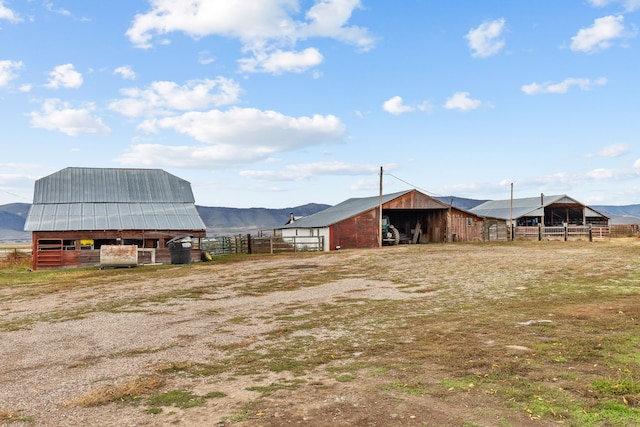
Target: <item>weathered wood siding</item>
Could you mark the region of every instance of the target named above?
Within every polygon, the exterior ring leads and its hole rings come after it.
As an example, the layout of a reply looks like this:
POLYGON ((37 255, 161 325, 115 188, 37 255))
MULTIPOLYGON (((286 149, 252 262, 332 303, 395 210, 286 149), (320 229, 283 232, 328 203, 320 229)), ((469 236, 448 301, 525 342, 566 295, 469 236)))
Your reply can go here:
POLYGON ((335 250, 338 246, 342 249, 367 248, 373 248, 378 247, 378 231, 379 223, 378 210, 374 209, 330 226, 330 239, 329 250, 335 250))
POLYGON ((447 209, 448 205, 421 193, 416 191, 412 191, 404 196, 391 201, 383 205, 383 210, 386 209, 447 209))
POLYGON ((475 242, 483 240, 483 221, 478 221, 471 217, 458 214, 452 213, 451 224, 451 240, 457 242, 475 242))
MULTIPOLYGON (((107 240, 115 242, 117 238, 123 242, 127 240, 157 241, 159 247, 156 248, 156 263, 171 263, 170 250, 165 247, 166 242, 172 238, 181 235, 191 235, 196 239, 205 237, 206 232, 202 230, 103 230, 99 231, 38 231, 32 233, 32 251, 33 255, 32 266, 33 270, 44 269, 51 269, 100 266, 100 249, 84 249, 79 246, 75 248, 69 248, 64 242, 88 239, 95 240, 107 240), (40 244, 43 242, 51 242, 51 244, 40 244)), ((196 246, 191 258, 195 261, 199 259, 200 249, 196 246)), ((148 257, 142 253, 141 257, 148 257)))

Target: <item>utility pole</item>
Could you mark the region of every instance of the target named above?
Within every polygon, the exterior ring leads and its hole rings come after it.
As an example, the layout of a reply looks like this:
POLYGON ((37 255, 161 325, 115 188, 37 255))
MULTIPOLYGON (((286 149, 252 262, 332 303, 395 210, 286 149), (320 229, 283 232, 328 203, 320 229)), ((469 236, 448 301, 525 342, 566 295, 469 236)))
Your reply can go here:
POLYGON ((510 209, 509 232, 510 236, 509 240, 513 240, 514 235, 513 216, 513 183, 511 183, 510 207, 510 209))
POLYGON ((378 243, 380 249, 382 246, 382 203, 383 181, 383 168, 381 165, 380 169, 379 186, 379 210, 378 233, 378 243))

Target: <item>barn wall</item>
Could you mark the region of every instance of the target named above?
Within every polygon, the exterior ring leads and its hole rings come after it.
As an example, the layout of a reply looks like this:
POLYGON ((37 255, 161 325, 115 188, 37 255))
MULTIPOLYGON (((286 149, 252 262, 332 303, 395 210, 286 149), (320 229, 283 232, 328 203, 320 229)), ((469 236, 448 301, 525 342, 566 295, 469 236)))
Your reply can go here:
MULTIPOLYGON (((207 231, 201 230, 103 230, 99 231, 38 231, 32 233, 32 269, 36 270, 41 269, 71 268, 100 266, 100 249, 94 248, 69 247, 62 242, 84 240, 107 241, 111 244, 116 244, 118 239, 122 242, 129 240, 142 240, 151 243, 152 240, 158 240, 158 245, 155 249, 157 263, 171 263, 170 251, 166 246, 166 241, 181 235, 191 235, 195 238, 205 237, 207 231), (39 244, 44 241, 48 241, 52 244, 39 244)), ((191 260, 198 261, 200 252, 199 245, 194 245, 194 249, 191 260)), ((150 255, 140 254, 144 257, 150 255)), ((146 245, 147 248, 155 247, 146 245)))
POLYGON ((416 191, 413 191, 401 197, 386 203, 383 205, 383 209, 446 209, 448 206, 439 201, 421 193, 416 191))
POLYGON ((483 240, 483 229, 484 221, 478 219, 474 216, 470 215, 466 215, 462 212, 458 211, 451 211, 451 241, 464 242, 475 242, 483 240))
POLYGON ((310 236, 323 236, 323 251, 330 251, 330 240, 329 236, 330 232, 328 227, 321 227, 317 228, 286 228, 281 230, 282 236, 285 237, 310 236))
POLYGON ((447 225, 447 217, 448 211, 440 209, 438 210, 433 210, 427 211, 423 214, 424 220, 422 223, 422 235, 418 243, 440 243, 446 241, 447 225))
POLYGON ((379 222, 377 209, 374 209, 330 226, 330 250, 335 250, 338 246, 342 249, 367 248, 374 248, 378 247, 378 232, 379 222))

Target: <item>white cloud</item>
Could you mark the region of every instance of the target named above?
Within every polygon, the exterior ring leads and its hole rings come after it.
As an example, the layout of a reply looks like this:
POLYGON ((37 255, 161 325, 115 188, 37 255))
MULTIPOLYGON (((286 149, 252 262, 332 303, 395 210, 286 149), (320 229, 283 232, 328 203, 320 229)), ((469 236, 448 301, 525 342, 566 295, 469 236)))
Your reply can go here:
POLYGON ((346 176, 373 175, 379 172, 379 166, 333 161, 335 162, 319 162, 290 165, 286 166, 284 170, 247 170, 239 172, 241 176, 256 180, 271 181, 280 181, 303 180, 313 176, 326 175, 346 176))
POLYGON ((532 95, 544 93, 549 94, 562 94, 567 93, 572 86, 576 86, 585 91, 589 90, 595 86, 599 86, 607 84, 607 78, 599 78, 593 81, 586 78, 568 78, 559 83, 545 82, 540 84, 535 82, 528 85, 522 85, 521 90, 528 95, 532 95))
POLYGON ((29 115, 31 119, 30 123, 33 128, 39 128, 58 131, 71 136, 77 136, 83 134, 109 134, 111 130, 104 124, 100 118, 91 115, 95 108, 93 104, 87 104, 79 108, 73 108, 67 103, 62 102, 58 99, 48 99, 43 103, 41 112, 31 112, 29 115))
POLYGON ((241 91, 240 87, 234 80, 220 77, 214 79, 192 80, 181 86, 174 82, 164 81, 153 82, 146 89, 132 88, 120 90, 126 97, 111 103, 108 108, 130 117, 150 116, 160 114, 166 115, 174 111, 184 111, 207 108, 213 106, 229 105, 238 102, 238 98, 241 91))
MULTIPOLYGON (((416 110, 422 111, 430 113, 433 109, 433 107, 427 100, 415 106, 405 105, 403 99, 399 96, 394 96, 383 103, 382 109, 387 112, 394 115, 398 115, 409 112, 412 112, 416 110)), ((358 114, 362 117, 362 112, 358 114)))
POLYGON ((587 157, 602 157, 613 158, 622 156, 630 152, 630 147, 626 144, 618 143, 607 146, 603 147, 599 152, 595 153, 590 153, 585 156, 587 157))
POLYGON ((600 8, 605 7, 611 4, 620 3, 624 6, 625 11, 630 12, 640 9, 640 0, 588 0, 589 4, 593 7, 600 8))
POLYGON ((447 100, 444 106, 447 109, 456 109, 461 111, 465 111, 474 110, 482 106, 482 101, 475 99, 471 99, 468 92, 457 92, 447 100))
POLYGON ((65 16, 71 16, 71 12, 69 10, 62 8, 55 8, 55 7, 52 2, 48 1, 47 1, 43 3, 43 4, 47 10, 53 13, 56 13, 65 16))
POLYGON ((132 67, 128 65, 118 67, 114 70, 114 74, 119 75, 124 79, 133 80, 135 80, 136 76, 136 74, 132 67))
POLYGON ((23 63, 21 61, 3 60, 0 63, 0 88, 8 85, 10 81, 18 77, 17 73, 15 72, 23 67, 23 63))
POLYGON ((471 29, 465 36, 472 51, 472 57, 485 58, 497 54, 505 45, 505 41, 501 37, 505 27, 505 18, 499 19, 483 23, 475 29, 471 29))
POLYGON ((403 105, 403 99, 399 96, 394 96, 383 103, 383 110, 391 114, 395 115, 399 115, 407 112, 411 112, 416 109, 410 106, 403 105))
POLYGON ((126 34, 134 45, 141 48, 151 48, 154 37, 180 31, 194 38, 216 35, 241 40, 243 52, 251 54, 250 58, 240 60, 241 69, 248 72, 267 72, 300 71, 318 64, 322 61, 322 56, 316 48, 308 48, 301 52, 296 51, 295 47, 298 41, 315 37, 330 38, 356 46, 360 50, 366 51, 374 47, 375 41, 366 28, 347 25, 353 11, 360 7, 360 0, 319 0, 305 14, 305 20, 301 21, 294 19, 301 12, 298 0, 262 0, 258 2, 230 2, 226 0, 150 0, 151 6, 148 12, 136 15, 126 34))
POLYGON ((83 82, 83 78, 81 74, 74 70, 73 64, 63 64, 55 67, 49 74, 50 77, 48 82, 45 86, 52 89, 63 88, 79 88, 83 82))
POLYGON ((317 2, 306 14, 307 22, 300 24, 299 36, 302 38, 315 37, 323 37, 334 38, 349 44, 357 46, 360 50, 367 51, 374 47, 375 41, 369 34, 367 29, 356 26, 346 26, 354 10, 361 7, 360 0, 322 0, 317 2))
POLYGON ((4 4, 4 0, 0 0, 0 20, 7 20, 10 22, 22 22, 22 19, 14 12, 6 6, 4 4))
POLYGON ((199 63, 204 65, 209 64, 215 62, 215 59, 212 57, 210 52, 205 50, 198 53, 198 61, 199 63))
POLYGON ((610 47, 613 40, 624 36, 624 27, 623 23, 624 17, 621 15, 615 16, 611 15, 595 19, 594 23, 591 27, 580 29, 576 36, 572 37, 570 46, 573 51, 578 51, 588 53, 606 49, 610 47))
POLYGON ((137 145, 118 159, 122 163, 131 164, 189 166, 194 167, 229 166, 267 159, 275 153, 291 151, 310 146, 335 143, 341 140, 345 132, 344 124, 335 116, 290 117, 274 111, 263 111, 251 108, 240 108, 234 107, 227 111, 213 110, 206 112, 189 112, 179 116, 146 120, 138 128, 151 133, 166 129, 187 135, 205 144, 197 146, 164 146, 152 144, 137 145))
POLYGON ((313 48, 308 48, 300 52, 277 50, 273 52, 259 52, 253 57, 239 60, 240 70, 246 72, 263 72, 277 74, 284 72, 303 72, 322 63, 323 57, 317 49, 313 48))

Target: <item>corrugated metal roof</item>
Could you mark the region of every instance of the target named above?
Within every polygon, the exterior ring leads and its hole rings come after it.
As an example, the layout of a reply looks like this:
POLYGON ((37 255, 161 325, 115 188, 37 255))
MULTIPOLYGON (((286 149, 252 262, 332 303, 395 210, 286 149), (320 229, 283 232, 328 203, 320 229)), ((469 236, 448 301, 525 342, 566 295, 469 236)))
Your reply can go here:
POLYGON ((84 168, 70 167, 35 181, 33 204, 50 203, 95 203, 160 202, 191 203, 195 202, 189 182, 159 169, 84 168))
MULTIPOLYGON (((577 204, 583 206, 581 203, 566 195, 554 195, 550 196, 544 195, 545 196, 536 197, 487 201, 469 210, 477 216, 504 219, 509 220, 510 218, 514 219, 527 216, 538 217, 544 215, 544 207, 554 204, 561 203, 577 204)), ((592 209, 586 207, 587 216, 605 216, 592 209)))
MULTIPOLYGON (((302 218, 281 228, 310 228, 327 227, 334 224, 379 206, 380 196, 364 198, 351 198, 341 203, 309 216, 302 218)), ((393 200, 406 194, 414 190, 409 190, 391 194, 383 195, 382 200, 383 204, 393 200)))
POLYGON ((32 205, 24 227, 26 231, 110 230, 202 230, 207 228, 201 219, 194 204, 172 203, 100 203, 56 204, 51 203, 32 205))
POLYGON ((31 207, 24 226, 25 231, 112 230, 205 230, 206 226, 200 217, 195 206, 190 183, 159 169, 115 169, 67 168, 61 171, 40 179, 35 184, 34 202, 31 207))

